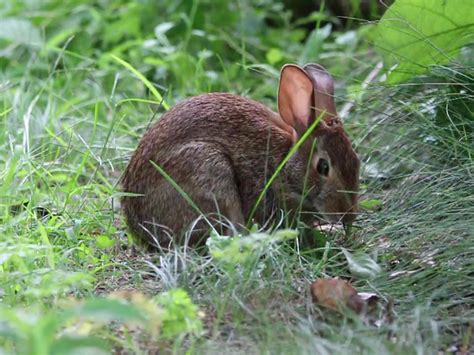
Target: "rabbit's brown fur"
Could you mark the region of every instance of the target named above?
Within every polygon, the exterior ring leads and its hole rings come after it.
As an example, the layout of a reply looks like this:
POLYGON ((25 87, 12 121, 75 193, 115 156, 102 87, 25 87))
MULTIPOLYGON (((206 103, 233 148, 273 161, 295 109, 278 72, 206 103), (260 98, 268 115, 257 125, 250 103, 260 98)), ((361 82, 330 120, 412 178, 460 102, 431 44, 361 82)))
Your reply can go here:
MULTIPOLYGON (((286 119, 258 102, 235 95, 224 93, 212 93, 194 97, 181 102, 164 115, 142 138, 123 176, 122 184, 124 191, 141 195, 122 197, 122 204, 127 223, 132 231, 139 239, 152 245, 169 246, 170 237, 181 239, 187 230, 193 229, 188 244, 198 244, 208 233, 209 228, 208 221, 217 226, 214 222, 220 215, 236 226, 244 224, 266 182, 300 136, 304 128, 289 125, 286 119), (186 193, 208 219, 202 219, 191 228, 199 214, 156 168, 151 161, 161 167, 186 193)), ((313 134, 288 161, 276 182, 268 192, 253 218, 262 225, 277 208, 297 210, 303 198, 303 210, 311 212, 332 213, 350 222, 357 203, 357 195, 338 191, 357 191, 359 162, 339 121, 334 116, 326 115, 313 134), (330 175, 323 179, 316 170, 314 156, 324 154, 332 163, 330 175), (314 138, 317 146, 315 155, 310 159, 314 138), (310 191, 305 194, 303 190, 305 186, 310 191)))

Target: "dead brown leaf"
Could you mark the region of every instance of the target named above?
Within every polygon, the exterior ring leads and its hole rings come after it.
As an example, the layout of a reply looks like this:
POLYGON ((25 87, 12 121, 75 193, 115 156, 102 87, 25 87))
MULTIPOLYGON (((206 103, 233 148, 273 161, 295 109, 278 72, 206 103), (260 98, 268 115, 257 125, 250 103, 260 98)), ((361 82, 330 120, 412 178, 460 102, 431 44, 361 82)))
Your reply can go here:
POLYGON ((342 314, 349 309, 363 317, 364 321, 373 326, 380 327, 384 324, 390 324, 394 322, 393 300, 389 299, 384 305, 380 300, 382 299, 375 293, 358 292, 349 282, 335 278, 329 278, 327 279, 317 279, 310 285, 311 293, 314 303, 324 307, 338 312, 342 314))

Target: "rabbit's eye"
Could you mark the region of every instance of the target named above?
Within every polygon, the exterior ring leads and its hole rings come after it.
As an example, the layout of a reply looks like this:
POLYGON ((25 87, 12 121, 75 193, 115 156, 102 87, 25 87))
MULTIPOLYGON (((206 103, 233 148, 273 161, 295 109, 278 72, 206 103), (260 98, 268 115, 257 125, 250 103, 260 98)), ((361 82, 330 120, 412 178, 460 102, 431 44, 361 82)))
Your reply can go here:
POLYGON ((322 158, 321 157, 318 161, 317 166, 317 172, 322 175, 327 176, 328 176, 329 172, 329 164, 327 160, 322 158))

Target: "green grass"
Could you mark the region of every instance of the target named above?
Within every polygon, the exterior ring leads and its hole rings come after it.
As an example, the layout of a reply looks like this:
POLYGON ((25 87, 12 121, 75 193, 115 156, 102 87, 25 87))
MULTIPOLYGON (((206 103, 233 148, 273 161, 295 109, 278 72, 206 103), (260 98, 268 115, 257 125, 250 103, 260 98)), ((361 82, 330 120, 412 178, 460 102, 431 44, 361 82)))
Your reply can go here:
POLYGON ((295 27, 277 2, 239 2, 230 12, 226 2, 212 8, 207 1, 175 2, 127 4, 121 2, 95 7, 88 1, 50 2, 40 5, 12 2, 0 6, 0 18, 24 18, 34 25, 29 36, 40 43, 30 43, 24 38, 0 38, 0 107, 0 347, 5 353, 45 353, 58 334, 98 337, 94 341, 131 352, 151 352, 158 348, 177 353, 184 348, 199 353, 239 352, 246 353, 434 353, 456 348, 472 351, 474 320, 473 303, 474 261, 474 109, 472 48, 462 52, 458 61, 444 67, 433 67, 429 73, 403 85, 387 86, 375 81, 364 91, 360 85, 380 59, 367 45, 365 27, 356 30, 352 41, 335 29, 324 42, 304 41, 305 31, 295 27), (362 159, 362 199, 380 199, 382 204, 360 214, 350 239, 338 233, 315 233, 316 242, 310 248, 299 238, 254 234, 232 242, 215 238, 209 255, 182 248, 154 255, 133 247, 119 210, 119 178, 142 133, 170 106, 188 96, 208 91, 230 91, 257 99, 275 108, 278 73, 281 63, 297 61, 303 53, 310 53, 335 76, 339 107, 349 99, 358 103, 344 123, 362 159), (312 304, 308 286, 318 277, 339 277, 350 280, 358 290, 379 294, 381 319, 384 305, 393 302, 393 322, 385 321, 378 327, 353 314, 337 315, 312 304), (121 299, 136 298, 133 304, 147 315, 186 309, 191 320, 197 311, 178 295, 170 302, 159 298, 162 292, 182 287, 202 313, 202 331, 188 331, 180 320, 162 325, 160 320, 140 321, 134 310, 104 302, 102 312, 86 302, 112 294, 121 299), (368 279, 353 274, 341 248, 373 258, 382 271, 368 279), (171 29, 154 34, 154 25, 172 21, 171 29), (159 6, 159 20, 149 20, 159 6), (76 312, 88 315, 89 321, 79 319, 76 312), (119 31, 125 20, 129 30, 119 31), (166 338, 164 329, 177 336, 166 338), (152 46, 143 45, 150 40, 158 41, 152 46), (119 64, 110 54, 126 61, 119 64))

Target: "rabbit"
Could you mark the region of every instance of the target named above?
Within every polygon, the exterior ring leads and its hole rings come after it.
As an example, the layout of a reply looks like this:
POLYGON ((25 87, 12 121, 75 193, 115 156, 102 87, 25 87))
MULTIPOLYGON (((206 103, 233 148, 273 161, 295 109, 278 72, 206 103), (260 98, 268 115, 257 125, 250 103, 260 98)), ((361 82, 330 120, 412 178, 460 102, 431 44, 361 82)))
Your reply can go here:
POLYGON ((353 223, 357 208, 360 162, 337 114, 333 94, 333 77, 319 64, 308 64, 303 67, 288 63, 281 69, 278 93, 278 113, 256 101, 229 93, 208 93, 186 99, 164 114, 143 136, 122 177, 123 196, 121 202, 126 221, 132 233, 139 241, 154 247, 168 248, 172 241, 189 245, 200 245, 206 240, 210 229, 220 225, 218 219, 227 221, 229 226, 245 226, 247 218, 263 226, 278 210, 301 212, 298 216, 310 216, 306 220, 310 223, 318 218, 331 222, 353 223), (320 120, 316 127, 285 164, 252 216, 253 208, 264 187, 279 165, 310 126, 320 116, 320 120))

